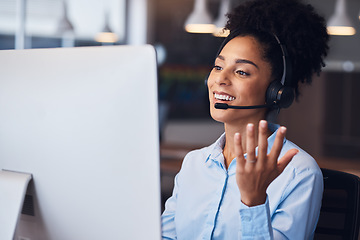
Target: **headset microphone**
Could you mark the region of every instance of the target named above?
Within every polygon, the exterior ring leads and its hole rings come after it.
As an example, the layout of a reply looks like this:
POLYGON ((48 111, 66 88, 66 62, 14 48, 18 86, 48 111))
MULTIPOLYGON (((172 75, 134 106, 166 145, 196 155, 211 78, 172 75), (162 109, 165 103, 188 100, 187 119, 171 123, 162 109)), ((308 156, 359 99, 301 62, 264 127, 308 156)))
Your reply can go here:
POLYGON ((226 109, 230 108, 235 109, 251 109, 266 108, 270 108, 276 105, 274 104, 276 103, 260 105, 246 106, 236 106, 230 105, 223 103, 215 103, 215 108, 218 109, 226 109))

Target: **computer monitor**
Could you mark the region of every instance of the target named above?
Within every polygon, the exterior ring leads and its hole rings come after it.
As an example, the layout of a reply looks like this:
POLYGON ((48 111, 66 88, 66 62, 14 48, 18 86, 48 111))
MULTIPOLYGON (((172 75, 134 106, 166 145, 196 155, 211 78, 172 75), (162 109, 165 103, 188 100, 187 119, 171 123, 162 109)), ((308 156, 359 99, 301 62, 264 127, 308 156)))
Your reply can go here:
POLYGON ((0 52, 0 170, 32 173, 32 179, 28 188, 28 197, 35 205, 19 217, 14 240, 99 240, 106 239, 159 240, 161 233, 160 217, 161 213, 160 186, 159 146, 156 57, 153 47, 147 46, 110 46, 55 49, 6 50, 0 52))

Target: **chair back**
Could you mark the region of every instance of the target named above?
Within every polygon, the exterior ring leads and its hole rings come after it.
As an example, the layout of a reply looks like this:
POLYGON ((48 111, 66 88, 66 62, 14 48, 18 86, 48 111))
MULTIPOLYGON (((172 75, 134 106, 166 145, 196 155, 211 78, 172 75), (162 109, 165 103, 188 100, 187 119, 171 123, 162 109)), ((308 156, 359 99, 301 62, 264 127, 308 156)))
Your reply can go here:
POLYGON ((324 190, 320 215, 314 238, 316 240, 358 240, 359 229, 360 219, 359 221, 360 211, 359 205, 360 191, 360 178, 355 175, 339 171, 321 168, 324 180, 324 190))

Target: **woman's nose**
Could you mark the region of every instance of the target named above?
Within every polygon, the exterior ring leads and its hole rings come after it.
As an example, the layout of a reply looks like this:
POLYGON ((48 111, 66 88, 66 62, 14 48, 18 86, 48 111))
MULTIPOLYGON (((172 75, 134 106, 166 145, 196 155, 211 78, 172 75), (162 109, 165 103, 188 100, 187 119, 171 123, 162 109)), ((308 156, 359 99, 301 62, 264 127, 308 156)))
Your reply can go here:
POLYGON ((217 74, 216 73, 215 79, 215 83, 219 85, 229 85, 231 82, 229 78, 229 73, 227 71, 223 70, 222 71, 217 74))

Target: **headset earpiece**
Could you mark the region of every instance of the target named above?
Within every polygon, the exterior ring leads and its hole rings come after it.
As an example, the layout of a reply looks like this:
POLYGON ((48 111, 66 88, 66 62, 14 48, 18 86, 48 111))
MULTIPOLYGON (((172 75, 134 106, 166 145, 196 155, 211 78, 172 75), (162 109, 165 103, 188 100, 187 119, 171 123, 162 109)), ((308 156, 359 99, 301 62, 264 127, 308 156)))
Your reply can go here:
POLYGON ((274 107, 277 108, 285 108, 289 107, 292 103, 294 99, 294 92, 293 88, 282 85, 281 81, 276 80, 272 82, 271 82, 266 92, 266 103, 268 104, 275 103, 274 107))
POLYGON ((266 104, 275 103, 274 108, 285 108, 289 107, 292 103, 294 99, 295 93, 294 95, 294 90, 291 86, 292 68, 291 64, 286 48, 280 41, 278 37, 274 33, 274 36, 278 43, 280 47, 282 52, 283 64, 283 72, 281 80, 276 80, 271 82, 266 92, 266 104))

